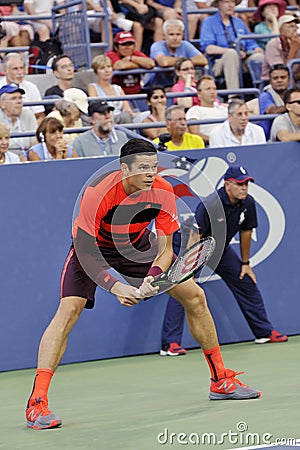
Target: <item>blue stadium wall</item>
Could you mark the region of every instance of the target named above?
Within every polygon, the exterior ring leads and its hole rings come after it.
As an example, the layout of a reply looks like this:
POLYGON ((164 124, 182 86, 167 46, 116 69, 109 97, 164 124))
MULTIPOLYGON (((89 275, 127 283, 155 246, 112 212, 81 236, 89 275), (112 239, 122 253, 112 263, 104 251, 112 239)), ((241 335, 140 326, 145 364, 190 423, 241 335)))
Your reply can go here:
MULTIPOLYGON (((61 269, 70 244, 70 235, 75 202, 84 184, 95 171, 107 164, 116 166, 117 161, 109 158, 93 158, 80 160, 59 161, 0 167, 1 223, 1 273, 0 362, 0 371, 35 367, 38 344, 43 331, 57 308, 59 297, 59 282, 61 269)), ((201 195, 207 195, 211 189, 222 184, 222 176, 229 164, 244 165, 255 179, 250 191, 258 202, 259 227, 253 239, 251 259, 270 318, 276 328, 290 335, 300 333, 300 278, 298 273, 300 248, 299 233, 300 204, 299 200, 300 184, 300 143, 289 143, 227 149, 218 149, 160 154, 160 167, 165 175, 174 177, 175 185, 185 183, 185 189, 181 190, 181 201, 193 209, 196 200, 188 194, 187 186, 201 195), (212 180, 209 185, 205 176, 212 180)), ((71 334, 63 363, 74 362, 156 352, 160 349, 160 336, 167 295, 163 294, 147 302, 142 302, 134 308, 122 308, 115 297, 98 287, 95 309, 83 312, 78 324, 71 334)), ((229 290, 221 280, 213 279, 203 284, 216 324, 221 344, 252 340, 253 336, 229 290)), ((185 326, 183 345, 188 348, 197 346, 185 326)), ((181 219, 185 213, 179 205, 181 219)), ((232 244, 239 250, 238 241, 232 244)))

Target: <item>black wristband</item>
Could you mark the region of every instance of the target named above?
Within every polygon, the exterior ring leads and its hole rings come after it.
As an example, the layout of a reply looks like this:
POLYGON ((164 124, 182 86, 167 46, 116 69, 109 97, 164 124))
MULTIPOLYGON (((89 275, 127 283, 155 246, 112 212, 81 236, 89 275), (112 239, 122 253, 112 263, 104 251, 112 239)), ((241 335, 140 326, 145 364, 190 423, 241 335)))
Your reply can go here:
POLYGON ((245 262, 244 263, 242 260, 241 265, 249 265, 249 263, 250 265, 249 260, 245 262))

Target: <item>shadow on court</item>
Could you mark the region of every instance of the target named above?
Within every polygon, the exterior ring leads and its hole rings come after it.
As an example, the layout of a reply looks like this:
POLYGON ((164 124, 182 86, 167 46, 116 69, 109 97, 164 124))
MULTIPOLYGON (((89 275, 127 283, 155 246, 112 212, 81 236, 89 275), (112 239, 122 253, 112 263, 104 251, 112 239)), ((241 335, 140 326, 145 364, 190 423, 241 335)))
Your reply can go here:
POLYGON ((300 348, 300 336, 294 336, 285 344, 256 345, 252 342, 222 346, 224 359, 228 367, 235 370, 245 370, 245 375, 240 375, 240 380, 262 390, 262 399, 239 401, 208 401, 208 368, 199 350, 188 351, 187 356, 174 358, 151 355, 100 361, 62 366, 55 374, 50 392, 50 407, 64 421, 61 429, 37 431, 26 429, 24 417, 24 407, 32 385, 34 370, 0 373, 1 422, 0 449, 10 450, 39 448, 65 450, 138 450, 199 448, 208 449, 267 448, 269 443, 287 444, 269 448, 296 448, 295 440, 300 438, 299 424, 300 414, 300 392, 299 388, 300 368, 299 352, 300 348))

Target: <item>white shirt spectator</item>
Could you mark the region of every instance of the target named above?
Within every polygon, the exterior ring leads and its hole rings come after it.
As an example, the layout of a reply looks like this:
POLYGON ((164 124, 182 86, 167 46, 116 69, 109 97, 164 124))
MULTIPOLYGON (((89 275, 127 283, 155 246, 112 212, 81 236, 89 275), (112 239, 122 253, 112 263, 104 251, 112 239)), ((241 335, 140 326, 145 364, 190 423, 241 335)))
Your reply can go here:
POLYGON ((263 128, 258 125, 248 123, 245 129, 245 131, 242 137, 241 143, 232 132, 230 128, 229 121, 227 120, 220 126, 215 128, 213 132, 211 133, 209 142, 211 147, 229 147, 234 146, 253 145, 262 144, 266 143, 266 140, 263 128))
MULTIPOLYGON (((187 120, 196 120, 215 119, 213 118, 220 119, 226 119, 228 112, 226 107, 220 105, 216 102, 214 102, 214 108, 199 106, 194 106, 189 109, 186 114, 187 120)), ((199 133, 209 136, 216 127, 216 124, 212 123, 210 124, 203 124, 199 125, 199 133)))

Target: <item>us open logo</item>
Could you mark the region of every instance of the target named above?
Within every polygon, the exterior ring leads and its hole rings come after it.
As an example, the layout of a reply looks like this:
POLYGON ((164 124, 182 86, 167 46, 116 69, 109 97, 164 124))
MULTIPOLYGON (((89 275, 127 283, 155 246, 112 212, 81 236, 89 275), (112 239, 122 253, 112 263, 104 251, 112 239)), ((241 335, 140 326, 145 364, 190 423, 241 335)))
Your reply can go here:
MULTIPOLYGON (((222 204, 216 192, 223 184, 223 176, 229 166, 228 162, 220 157, 212 156, 198 160, 183 156, 165 153, 160 153, 158 174, 170 180, 176 197, 177 208, 179 213, 179 220, 183 221, 192 215, 201 198, 205 206, 205 198, 214 193, 219 203, 218 208, 221 213, 218 217, 224 217, 224 212, 222 204)), ((276 249, 282 240, 285 230, 285 217, 282 207, 273 195, 257 183, 250 183, 249 191, 263 211, 267 219, 267 232, 255 248, 251 258, 251 266, 253 267, 259 264, 271 255, 276 249)), ((73 226, 79 211, 81 199, 86 188, 93 185, 106 174, 119 169, 119 160, 113 160, 95 172, 85 184, 78 197, 73 212, 73 226)), ((226 238, 226 221, 223 221, 220 234, 216 238, 218 245, 214 254, 214 264, 218 264, 222 254, 226 238)), ((220 279, 213 271, 213 267, 205 266, 201 273, 200 282, 220 279)), ((145 259, 146 255, 136 251, 130 259, 139 261, 141 257, 145 259)), ((84 258, 78 251, 77 254, 84 268, 84 258)), ((146 202, 143 208, 147 211, 150 203, 146 202)), ((214 235, 214 223, 211 219, 212 235, 214 235)), ((171 215, 172 221, 178 218, 171 215)), ((252 236, 256 239, 255 229, 252 236)), ((208 215, 211 217, 208 207, 208 215)), ((217 227, 220 229, 220 222, 217 227)))
MULTIPOLYGON (((254 267, 262 262, 274 252, 280 243, 285 233, 286 223, 284 211, 277 199, 263 187, 254 182, 249 185, 249 192, 254 198, 265 214, 268 222, 268 229, 267 234, 263 241, 259 242, 259 247, 251 257, 251 266, 254 267)), ((213 157, 204 158, 194 162, 190 166, 188 172, 185 167, 180 167, 178 163, 176 168, 167 169, 159 174, 166 176, 171 175, 183 180, 201 199, 211 194, 216 190, 223 186, 223 176, 229 166, 226 160, 219 157, 211 156, 213 157)), ((209 277, 206 275, 200 277, 199 281, 216 280, 220 277, 214 274, 209 277)), ((253 235, 256 239, 256 233, 254 229, 253 235)))

